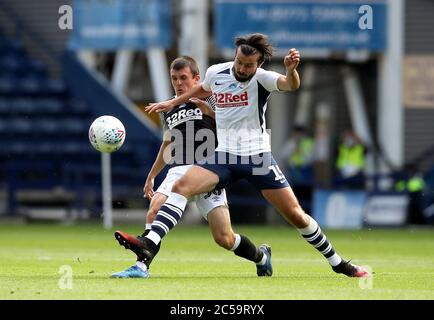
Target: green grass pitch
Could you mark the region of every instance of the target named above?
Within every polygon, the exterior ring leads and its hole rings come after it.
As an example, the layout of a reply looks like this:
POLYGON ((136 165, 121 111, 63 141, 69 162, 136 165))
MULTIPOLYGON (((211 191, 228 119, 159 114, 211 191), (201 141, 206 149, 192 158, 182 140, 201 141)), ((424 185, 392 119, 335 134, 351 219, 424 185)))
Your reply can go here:
MULTIPOLYGON (((372 279, 364 280, 349 278, 333 273, 325 259, 301 238, 295 229, 287 227, 235 226, 235 230, 250 237, 258 245, 265 242, 271 245, 274 273, 271 278, 257 278, 254 265, 217 246, 213 241, 207 226, 192 226, 180 225, 165 238, 160 253, 151 267, 151 277, 147 279, 109 279, 110 274, 130 266, 135 262, 135 255, 118 245, 113 236, 113 230, 105 230, 98 224, 75 225, 33 224, 28 225, 2 224, 0 228, 0 299, 144 299, 148 300, 253 299, 273 299, 277 300, 308 299, 434 299, 434 229, 373 229, 337 231, 326 229, 326 234, 339 253, 345 258, 351 258, 355 263, 369 266, 374 272, 372 279)), ((141 233, 141 225, 126 225, 116 228, 135 234, 141 233)))

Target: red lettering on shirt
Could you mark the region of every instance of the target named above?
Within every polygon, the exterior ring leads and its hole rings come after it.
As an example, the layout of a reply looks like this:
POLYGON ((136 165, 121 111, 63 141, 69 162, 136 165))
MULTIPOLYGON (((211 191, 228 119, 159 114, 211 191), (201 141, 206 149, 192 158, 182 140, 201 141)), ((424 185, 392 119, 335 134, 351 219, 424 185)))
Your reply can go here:
POLYGON ((214 94, 217 102, 217 107, 222 108, 247 106, 248 104, 248 95, 247 91, 239 95, 230 93, 216 93, 214 94))

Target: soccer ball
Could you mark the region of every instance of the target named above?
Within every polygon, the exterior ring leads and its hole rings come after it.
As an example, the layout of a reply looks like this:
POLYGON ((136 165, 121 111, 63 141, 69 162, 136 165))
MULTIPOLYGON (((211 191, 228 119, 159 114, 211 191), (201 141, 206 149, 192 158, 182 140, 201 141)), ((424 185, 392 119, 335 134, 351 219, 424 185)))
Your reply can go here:
POLYGON ((123 144, 125 139, 126 133, 124 126, 120 120, 115 117, 107 115, 104 115, 94 120, 89 129, 89 140, 93 147, 97 150, 101 152, 107 153, 111 153, 117 151, 123 144))

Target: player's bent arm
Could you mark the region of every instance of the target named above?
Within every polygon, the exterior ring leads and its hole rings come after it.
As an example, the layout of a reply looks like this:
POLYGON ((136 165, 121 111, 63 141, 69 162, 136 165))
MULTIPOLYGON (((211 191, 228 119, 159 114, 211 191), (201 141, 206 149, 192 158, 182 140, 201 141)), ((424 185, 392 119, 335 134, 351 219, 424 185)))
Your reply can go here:
POLYGON ((290 91, 297 90, 300 85, 300 78, 296 69, 300 62, 300 52, 296 48, 292 48, 284 58, 284 63, 286 70, 286 75, 278 78, 277 86, 279 90, 284 91, 290 91))
POLYGON ((172 110, 176 106, 187 102, 190 98, 195 97, 200 99, 204 99, 213 93, 205 90, 204 90, 201 84, 197 84, 189 91, 173 99, 158 103, 152 103, 148 105, 145 109, 145 111, 150 113, 155 112, 168 112, 172 110))
POLYGON ((293 91, 298 89, 300 85, 300 78, 298 73, 295 69, 291 71, 287 72, 286 76, 283 76, 283 75, 279 77, 277 82, 278 88, 281 91, 293 91))
POLYGON ((204 99, 212 94, 212 92, 207 91, 203 88, 201 84, 197 84, 189 91, 171 100, 172 102, 173 107, 187 102, 193 97, 201 99, 204 99))
POLYGON ((164 140, 161 145, 157 156, 149 173, 147 179, 154 179, 163 169, 166 165, 167 164, 164 158, 164 151, 166 148, 171 142, 170 140, 164 140))

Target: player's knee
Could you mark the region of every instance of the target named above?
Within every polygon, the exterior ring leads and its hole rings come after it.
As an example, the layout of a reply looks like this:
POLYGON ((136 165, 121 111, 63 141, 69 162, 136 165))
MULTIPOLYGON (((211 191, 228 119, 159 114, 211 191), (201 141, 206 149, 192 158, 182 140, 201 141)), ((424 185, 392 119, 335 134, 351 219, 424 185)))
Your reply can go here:
POLYGON ((171 191, 184 196, 187 197, 189 196, 189 187, 185 180, 181 178, 182 179, 177 180, 172 187, 172 189, 171 191))
POLYGON ((288 217, 293 225, 299 228, 302 227, 306 227, 307 215, 299 204, 298 203, 293 205, 290 208, 288 217))
POLYGON ((228 250, 229 250, 233 247, 235 240, 235 238, 233 234, 231 233, 222 231, 215 234, 214 235, 214 239, 217 244, 222 247, 228 250))

